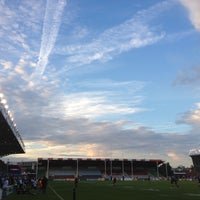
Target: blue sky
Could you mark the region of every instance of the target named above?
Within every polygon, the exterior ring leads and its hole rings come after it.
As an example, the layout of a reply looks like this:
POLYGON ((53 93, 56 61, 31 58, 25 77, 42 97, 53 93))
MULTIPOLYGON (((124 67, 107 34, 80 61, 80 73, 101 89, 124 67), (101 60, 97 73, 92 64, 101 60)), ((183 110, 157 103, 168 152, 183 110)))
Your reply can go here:
POLYGON ((200 0, 153 0, 149 1, 109 0, 44 0, 38 1, 0 0, 0 91, 4 96, 26 146, 26 154, 5 157, 5 159, 32 160, 41 157, 96 157, 151 159, 161 159, 168 162, 173 166, 182 165, 190 166, 192 162, 188 154, 190 149, 199 148, 200 134, 200 97, 199 93, 200 71, 200 0))

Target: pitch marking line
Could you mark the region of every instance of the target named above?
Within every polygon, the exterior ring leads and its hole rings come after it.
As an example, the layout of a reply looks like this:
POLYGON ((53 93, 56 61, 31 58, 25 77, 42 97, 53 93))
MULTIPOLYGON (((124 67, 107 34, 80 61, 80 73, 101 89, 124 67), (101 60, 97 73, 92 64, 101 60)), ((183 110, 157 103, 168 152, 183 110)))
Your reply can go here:
POLYGON ((200 194, 196 193, 197 194, 193 193, 186 193, 186 195, 191 196, 200 196, 200 194))
POLYGON ((52 188, 49 184, 49 187, 53 192, 60 200, 65 200, 52 188))

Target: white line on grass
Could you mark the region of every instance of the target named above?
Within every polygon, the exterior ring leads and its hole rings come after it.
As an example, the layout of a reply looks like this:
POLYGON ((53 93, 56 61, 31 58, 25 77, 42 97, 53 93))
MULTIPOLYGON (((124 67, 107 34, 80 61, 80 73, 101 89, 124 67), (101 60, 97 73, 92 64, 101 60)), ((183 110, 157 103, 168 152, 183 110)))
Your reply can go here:
POLYGON ((191 196, 200 196, 200 194, 190 193, 186 193, 186 195, 191 196))
POLYGON ((60 200, 65 200, 52 188, 49 184, 49 187, 60 200))

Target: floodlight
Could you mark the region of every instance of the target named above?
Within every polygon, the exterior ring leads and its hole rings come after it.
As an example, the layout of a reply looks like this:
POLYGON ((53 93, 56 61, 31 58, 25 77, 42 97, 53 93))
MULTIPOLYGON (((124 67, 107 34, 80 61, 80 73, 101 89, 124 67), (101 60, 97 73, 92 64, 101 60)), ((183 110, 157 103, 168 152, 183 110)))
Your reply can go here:
POLYGON ((6 104, 7 103, 6 99, 1 99, 1 103, 4 104, 6 104))
POLYGON ((4 96, 1 92, 0 94, 0 98, 3 98, 4 96))

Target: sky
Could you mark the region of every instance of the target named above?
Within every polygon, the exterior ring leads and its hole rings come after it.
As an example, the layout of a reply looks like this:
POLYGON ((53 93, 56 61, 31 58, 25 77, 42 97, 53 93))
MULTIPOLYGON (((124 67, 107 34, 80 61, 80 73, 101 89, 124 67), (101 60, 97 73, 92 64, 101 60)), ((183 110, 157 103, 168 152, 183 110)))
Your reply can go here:
POLYGON ((7 156, 2 159, 25 161, 25 160, 35 160, 39 157, 48 158, 116 158, 139 159, 160 159, 174 166, 182 165, 189 166, 193 164, 189 154, 190 149, 199 148, 200 140, 200 19, 200 0, 136 0, 132 1, 128 0, 36 0, 0 0, 0 91, 6 100, 20 134, 24 142, 26 153, 7 156))

